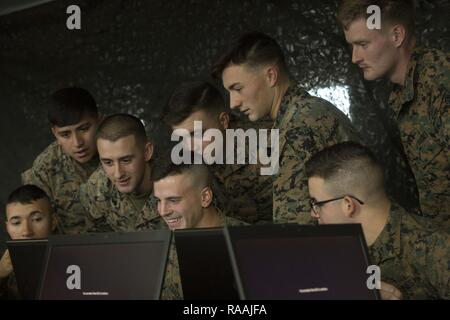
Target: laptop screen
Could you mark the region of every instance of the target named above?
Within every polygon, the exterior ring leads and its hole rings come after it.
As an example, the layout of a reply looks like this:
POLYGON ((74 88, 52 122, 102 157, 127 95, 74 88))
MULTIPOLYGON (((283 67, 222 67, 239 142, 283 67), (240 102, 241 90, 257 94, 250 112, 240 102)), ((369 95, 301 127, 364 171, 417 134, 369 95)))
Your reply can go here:
POLYGON ((50 238, 46 270, 43 279, 40 299, 159 299, 168 251, 168 246, 170 239, 170 231, 154 231, 138 233, 90 235, 50 238))
POLYGON ((26 300, 36 299, 38 292, 40 279, 44 265, 44 261, 46 253, 47 243, 46 238, 41 240, 15 240, 7 241, 7 244, 10 255, 13 268, 16 279, 19 292, 22 299, 28 299, 26 300))
POLYGON ((224 233, 222 228, 212 228, 210 229, 191 229, 175 230, 174 234, 180 270, 184 299, 189 300, 230 300, 239 299, 229 256, 226 245, 224 233))
POLYGON ((231 253, 240 290, 241 298, 250 299, 363 299, 376 299, 377 293, 373 290, 369 290, 366 283, 369 275, 365 272, 369 264, 364 239, 359 225, 308 226, 286 225, 272 225, 274 226, 230 227, 227 232, 231 253))

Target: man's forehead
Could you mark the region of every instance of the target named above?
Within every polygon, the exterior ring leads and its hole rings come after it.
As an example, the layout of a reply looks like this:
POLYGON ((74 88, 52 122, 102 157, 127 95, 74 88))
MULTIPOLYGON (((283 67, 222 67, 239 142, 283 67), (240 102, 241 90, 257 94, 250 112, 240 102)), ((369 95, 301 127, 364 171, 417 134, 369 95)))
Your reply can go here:
POLYGON ((155 195, 158 191, 158 193, 163 194, 164 192, 164 197, 169 197, 169 195, 175 197, 180 196, 191 189, 192 183, 192 178, 187 171, 179 174, 170 175, 156 182, 155 183, 155 195))
POLYGON ((26 217, 32 214, 39 213, 49 213, 50 209, 50 205, 47 199, 40 199, 29 204, 25 204, 17 202, 11 203, 6 206, 6 213, 7 219, 9 219, 16 216, 21 217, 26 217))
POLYGON ((57 131, 68 131, 73 130, 84 125, 89 124, 90 124, 96 121, 96 120, 95 116, 89 115, 85 115, 87 116, 83 116, 80 121, 72 125, 65 126, 61 127, 57 126, 52 127, 57 131))
POLYGON ((245 63, 241 64, 231 64, 225 68, 222 74, 222 79, 224 83, 224 86, 227 87, 232 85, 237 82, 241 81, 246 78, 245 77, 249 75, 256 69, 249 66, 245 63))
POLYGON ((360 41, 367 41, 376 36, 380 31, 378 30, 372 30, 368 29, 366 22, 363 18, 356 20, 349 24, 347 28, 343 30, 345 35, 346 40, 348 43, 352 43, 360 41))
POLYGON ((178 129, 185 129, 189 131, 193 131, 194 129, 194 121, 200 121, 202 122, 202 126, 211 119, 211 115, 205 110, 201 109, 202 110, 197 110, 191 113, 188 117, 178 124, 177 125, 173 125, 172 128, 173 130, 178 129))
POLYGON ((122 156, 128 155, 129 151, 134 150, 136 143, 134 135, 129 135, 124 137, 118 138, 117 140, 113 141, 107 139, 99 138, 97 140, 97 146, 99 150, 101 158, 103 157, 103 153, 123 154, 122 156))

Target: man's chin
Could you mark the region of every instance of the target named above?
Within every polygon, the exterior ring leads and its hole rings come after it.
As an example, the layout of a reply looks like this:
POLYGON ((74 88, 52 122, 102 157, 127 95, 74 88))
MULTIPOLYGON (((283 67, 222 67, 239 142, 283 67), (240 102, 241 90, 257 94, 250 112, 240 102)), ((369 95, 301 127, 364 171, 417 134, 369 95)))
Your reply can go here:
POLYGON ((248 114, 248 117, 249 121, 254 122, 259 120, 260 118, 259 116, 253 113, 249 113, 251 114, 248 114))
POLYGON ((125 186, 120 186, 116 184, 116 187, 119 192, 122 193, 126 194, 134 192, 132 191, 135 189, 131 187, 133 186, 129 186, 123 187, 125 186))
POLYGON ((79 163, 82 164, 89 162, 93 157, 92 155, 87 155, 83 157, 79 157, 75 155, 72 155, 72 158, 79 163))

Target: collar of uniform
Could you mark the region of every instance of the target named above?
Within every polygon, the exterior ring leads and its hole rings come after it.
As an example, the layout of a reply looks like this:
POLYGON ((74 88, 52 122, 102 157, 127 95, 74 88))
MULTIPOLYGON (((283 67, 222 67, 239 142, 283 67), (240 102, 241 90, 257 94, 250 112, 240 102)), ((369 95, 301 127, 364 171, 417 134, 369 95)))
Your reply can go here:
POLYGON ((385 226, 383 230, 375 241, 369 249, 374 250, 380 253, 380 262, 393 258, 401 254, 401 224, 403 212, 403 209, 397 205, 394 201, 391 201, 391 205, 390 212, 388 219, 385 226))
POLYGON ((281 101, 280 107, 277 114, 274 124, 274 128, 279 128, 282 126, 282 122, 284 118, 288 108, 293 100, 304 99, 302 98, 307 98, 309 94, 297 83, 292 83, 287 90, 284 95, 281 101))
POLYGON ((155 198, 150 194, 147 199, 142 209, 139 213, 139 215, 136 221, 135 228, 137 230, 148 229, 154 227, 160 226, 161 224, 161 220, 156 208, 157 206, 155 198))
POLYGON ((62 168, 67 172, 77 172, 84 179, 88 179, 91 174, 98 168, 99 164, 99 159, 98 155, 84 164, 78 162, 63 151, 61 146, 57 145, 58 151, 62 160, 62 168))
POLYGON ((393 89, 389 99, 389 105, 391 105, 397 117, 402 109, 403 105, 409 101, 413 100, 414 96, 414 83, 415 73, 418 61, 422 54, 422 49, 418 47, 414 49, 410 59, 404 85, 403 86, 396 84, 393 85, 393 89))

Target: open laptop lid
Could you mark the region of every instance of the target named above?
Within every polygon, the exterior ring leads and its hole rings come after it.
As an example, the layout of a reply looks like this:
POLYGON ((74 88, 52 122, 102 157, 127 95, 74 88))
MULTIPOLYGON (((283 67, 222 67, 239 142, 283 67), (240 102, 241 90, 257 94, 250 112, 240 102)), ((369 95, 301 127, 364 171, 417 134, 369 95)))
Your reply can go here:
POLYGON ((223 231, 223 228, 200 228, 198 229, 179 229, 174 231, 174 235, 180 271, 184 299, 189 300, 228 300, 239 299, 238 291, 236 286, 223 231))
POLYGON ((48 246, 46 264, 42 277, 40 292, 40 299, 72 299, 85 300, 108 299, 159 299, 167 258, 171 234, 170 230, 159 230, 142 232, 91 234, 71 236, 50 236, 48 246))
POLYGON ((368 290, 367 285, 367 280, 369 276, 366 272, 370 264, 366 245, 361 226, 357 224, 327 225, 314 226, 290 224, 267 225, 232 227, 226 227, 224 231, 239 292, 241 299, 343 299, 379 299, 379 294, 377 290, 368 290))
POLYGON ((39 239, 37 240, 10 240, 6 242, 9 252, 20 295, 22 299, 31 300, 37 298, 40 283, 40 279, 44 265, 44 261, 46 253, 47 243, 47 239, 39 239))

